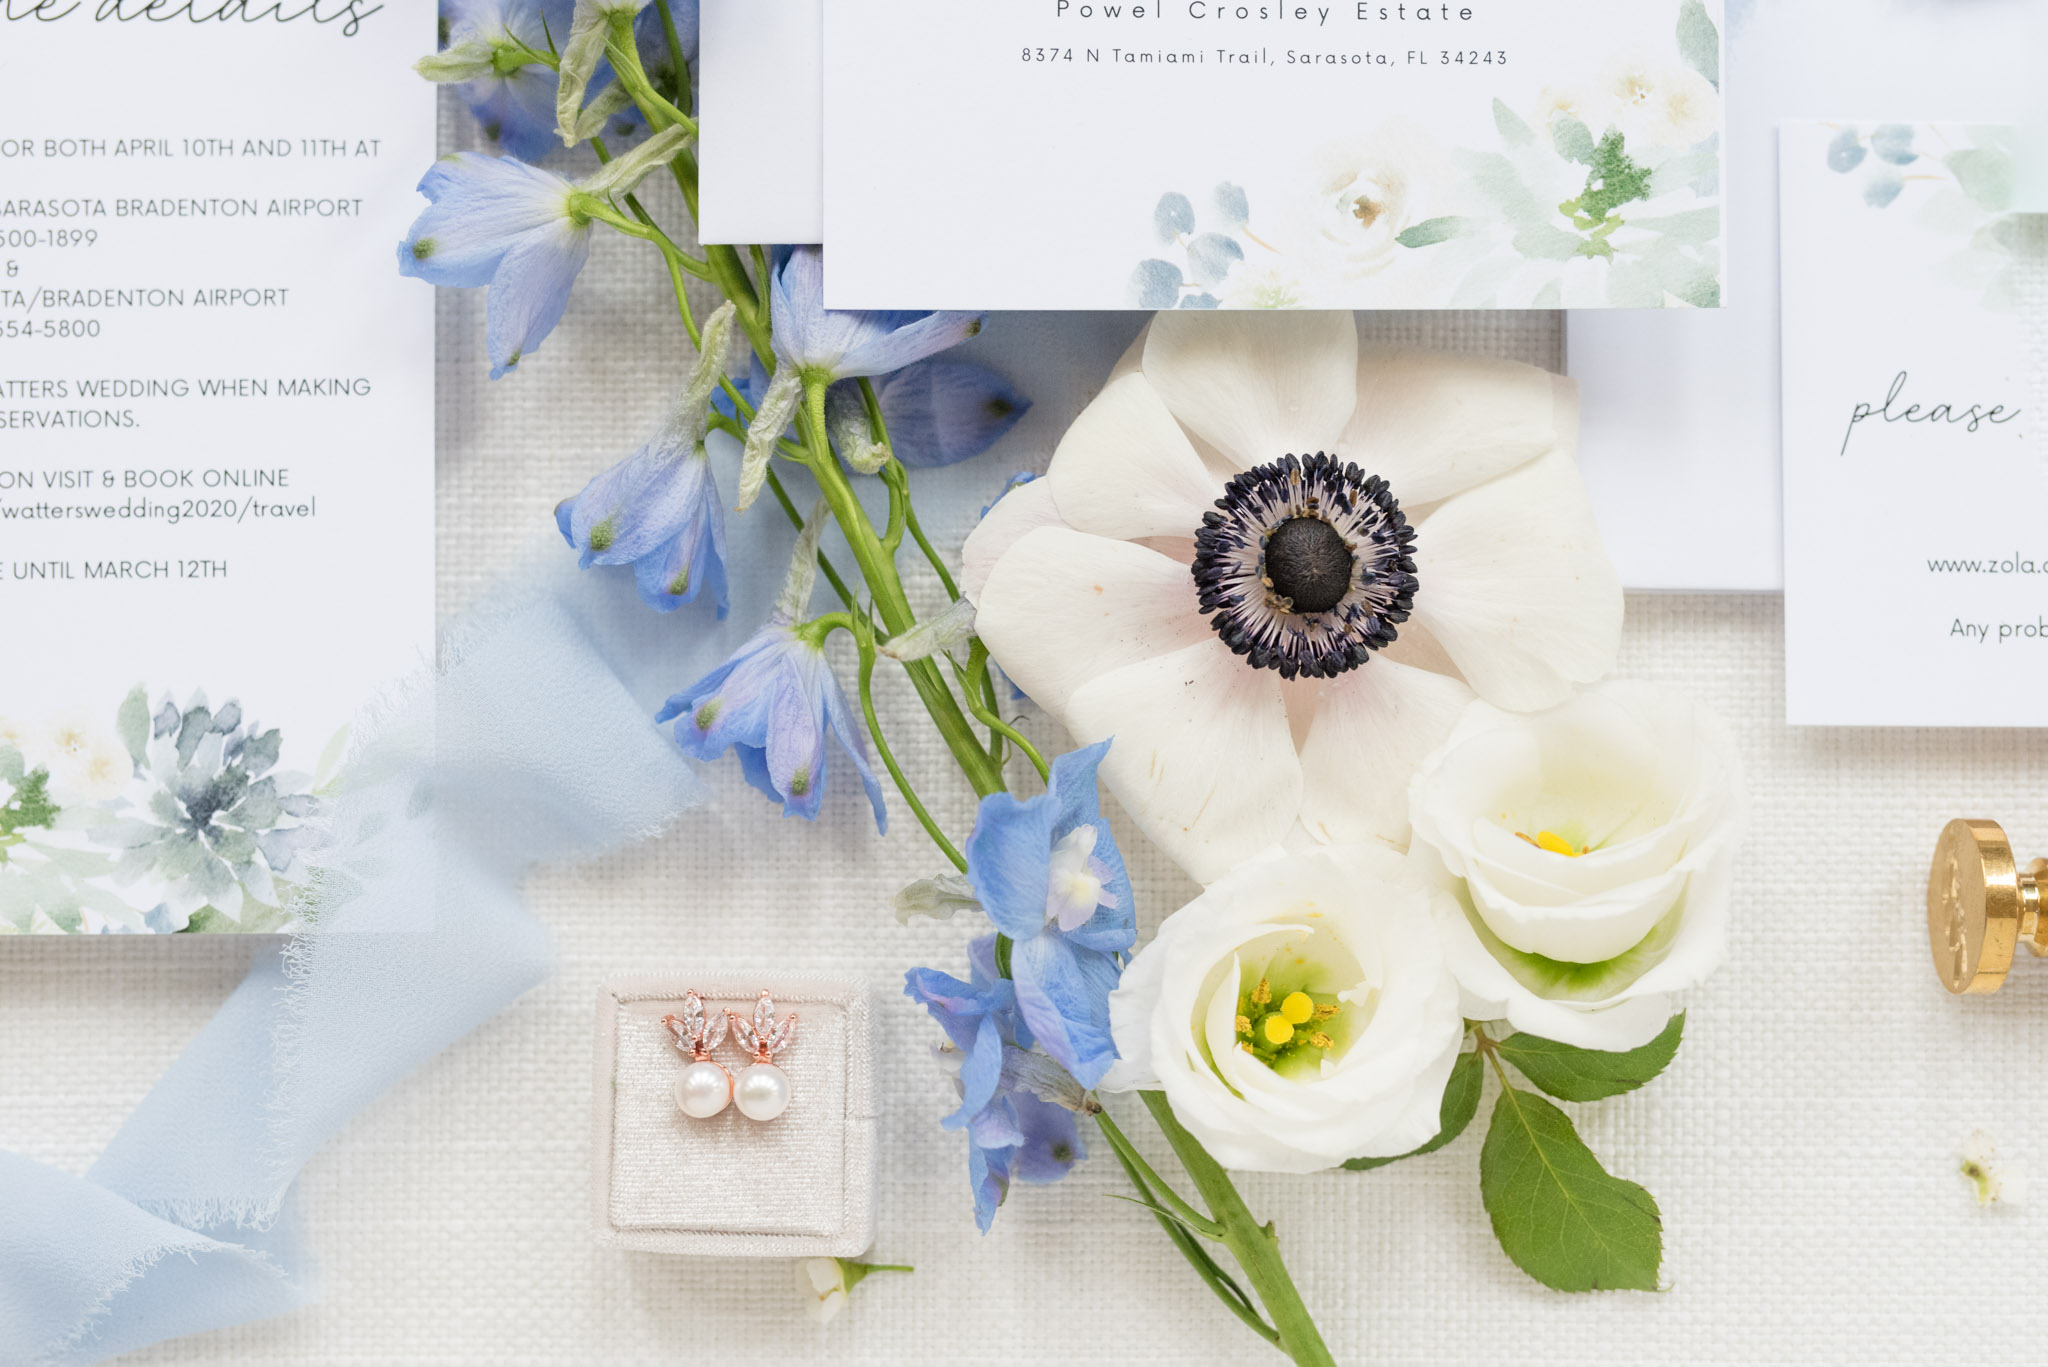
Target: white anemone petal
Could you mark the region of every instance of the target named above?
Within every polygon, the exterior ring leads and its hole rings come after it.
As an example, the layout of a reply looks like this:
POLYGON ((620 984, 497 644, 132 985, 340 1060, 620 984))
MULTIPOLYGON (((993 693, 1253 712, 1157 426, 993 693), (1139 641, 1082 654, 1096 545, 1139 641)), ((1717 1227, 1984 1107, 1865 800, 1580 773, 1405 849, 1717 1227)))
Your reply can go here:
POLYGON ((1111 671, 1205 641, 1228 653, 1196 610, 1196 590, 1186 567, 1144 547, 1056 527, 1041 527, 1027 533, 993 566, 977 602, 976 630, 1004 672, 1039 705, 1061 717, 1077 689, 1111 671))
POLYGON ((1284 313, 1203 310, 1161 313, 1154 319, 1146 339, 1143 371, 1175 417, 1242 469, 1293 454, 1334 450, 1357 401, 1357 330, 1352 314, 1342 312, 1284 313))
POLYGON ((1569 697, 1574 684, 1596 681, 1612 671, 1618 655, 1624 602, 1619 577, 1602 543, 1576 466, 1563 452, 1552 452, 1445 502, 1417 528, 1415 618, 1441 643, 1478 695, 1499 706, 1525 712, 1554 705, 1569 697))
MULTIPOLYGON (((1063 709, 1067 727, 1082 744, 1114 739, 1101 768, 1102 778, 1149 838, 1199 882, 1212 881, 1252 854, 1279 842, 1295 822, 1302 795, 1302 770, 1292 744, 1277 672, 1249 667, 1193 617, 1206 639, 1107 673, 1077 688, 1063 709)), ((1031 685, 1011 671, 1028 693, 1031 685)))
POLYGON ((1408 782, 1417 765, 1449 736, 1473 695, 1461 681, 1380 658, 1324 683, 1300 752, 1304 783, 1301 819, 1308 832, 1327 844, 1352 844, 1376 838, 1397 844, 1406 840, 1409 826, 1408 782))
POLYGON ((1505 359, 1368 346, 1359 355, 1357 406, 1338 448, 1339 455, 1386 479, 1405 509, 1433 503, 1493 479, 1573 439, 1577 420, 1574 382, 1538 368, 1505 359))
POLYGON ((1042 478, 1020 485, 1003 494, 969 535, 963 548, 960 586, 963 596, 978 604, 990 572, 1003 555, 1027 533, 1041 527, 1067 525, 1061 517, 1049 482, 1042 478))
POLYGON ((1153 536, 1190 537, 1221 491, 1170 412, 1142 373, 1132 373, 1111 382, 1079 416, 1059 443, 1047 475, 1066 521, 1081 531, 1125 539, 1153 536))

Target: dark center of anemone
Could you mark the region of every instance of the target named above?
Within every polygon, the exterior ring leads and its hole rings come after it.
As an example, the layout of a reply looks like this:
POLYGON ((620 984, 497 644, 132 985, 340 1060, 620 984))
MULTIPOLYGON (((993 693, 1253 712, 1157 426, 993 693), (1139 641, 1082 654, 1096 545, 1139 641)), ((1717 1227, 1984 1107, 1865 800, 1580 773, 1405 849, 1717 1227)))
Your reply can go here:
POLYGON ((1285 600, 1296 613, 1321 613, 1336 607, 1349 589, 1355 558, 1341 534, 1322 518, 1302 516, 1283 521, 1269 536, 1266 549, 1266 570, 1276 598, 1285 600))
POLYGON ((1361 665, 1396 638, 1396 626, 1409 618, 1417 588, 1413 531, 1384 480, 1320 452, 1304 458, 1291 454, 1233 477, 1196 533, 1192 570, 1201 607, 1222 640, 1255 667, 1276 669, 1283 677, 1333 677, 1361 665))

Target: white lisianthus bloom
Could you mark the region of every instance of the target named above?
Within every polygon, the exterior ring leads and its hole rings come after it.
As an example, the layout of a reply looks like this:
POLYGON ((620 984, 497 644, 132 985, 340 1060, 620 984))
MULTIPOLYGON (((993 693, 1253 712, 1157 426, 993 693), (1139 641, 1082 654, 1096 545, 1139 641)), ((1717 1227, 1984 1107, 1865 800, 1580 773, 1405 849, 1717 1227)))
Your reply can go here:
POLYGON ((1455 983, 1446 970, 1432 920, 1433 904, 1450 901, 1389 850, 1347 846, 1250 860, 1168 918, 1156 938, 1135 956, 1109 1002, 1119 1061, 1101 1086, 1107 1090, 1162 1089, 1178 1119, 1222 1164, 1242 1170, 1299 1173, 1328 1169, 1356 1156, 1398 1156, 1437 1134, 1442 1094, 1465 1033, 1455 983))
POLYGON ((1667 1022, 1672 993, 1697 984, 1719 964, 1725 948, 1731 866, 1748 809, 1732 740, 1722 722, 1680 696, 1649 684, 1611 680, 1549 711, 1521 717, 1475 702, 1445 745, 1419 767, 1411 791, 1415 859, 1425 871, 1443 876, 1454 897, 1438 905, 1445 952, 1463 991, 1467 1017, 1508 1020, 1517 1030, 1589 1049, 1626 1050, 1649 1042, 1667 1022))
POLYGON ((976 606, 976 630, 1006 674, 1084 745, 1115 738, 1100 775, 1148 837, 1204 883, 1276 844, 1405 842, 1412 768, 1444 739, 1474 693, 1506 709, 1548 708, 1613 669, 1624 606, 1618 577, 1601 543, 1574 459, 1577 392, 1568 380, 1511 361, 1361 346, 1351 313, 1160 313, 1060 442, 1047 475, 1003 496, 965 544, 963 589, 976 606))

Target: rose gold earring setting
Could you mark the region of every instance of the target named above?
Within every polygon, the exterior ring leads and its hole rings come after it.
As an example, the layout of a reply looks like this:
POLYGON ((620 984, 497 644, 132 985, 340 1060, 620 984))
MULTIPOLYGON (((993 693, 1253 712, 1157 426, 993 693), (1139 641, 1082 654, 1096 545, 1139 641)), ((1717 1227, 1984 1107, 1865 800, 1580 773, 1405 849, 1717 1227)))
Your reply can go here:
POLYGON ((742 1071, 732 1089, 740 1113, 759 1122, 771 1121, 783 1113, 791 1100, 791 1081, 774 1061, 774 1057, 794 1040, 799 1018, 792 1012, 778 1025, 774 1019, 774 1005, 770 993, 764 989, 759 995, 751 1021, 730 1010, 726 1013, 734 1041, 753 1056, 753 1062, 742 1071))
POLYGON ((689 1054, 691 1061, 677 1078, 672 1090, 678 1109, 693 1119, 707 1119, 721 1113, 734 1098, 735 1082, 729 1071, 710 1056, 726 1037, 729 1014, 708 1014, 697 991, 686 991, 683 1014, 664 1016, 663 1023, 673 1036, 677 1048, 689 1054))

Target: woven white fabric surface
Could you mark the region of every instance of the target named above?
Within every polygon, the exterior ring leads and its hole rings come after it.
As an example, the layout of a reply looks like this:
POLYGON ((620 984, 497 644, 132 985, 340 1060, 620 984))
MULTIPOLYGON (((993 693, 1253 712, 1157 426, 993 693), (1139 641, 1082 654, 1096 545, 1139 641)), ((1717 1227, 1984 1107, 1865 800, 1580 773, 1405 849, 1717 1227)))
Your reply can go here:
MULTIPOLYGON (((937 1032, 899 992, 908 965, 961 966, 970 925, 896 924, 889 897, 936 866, 905 811, 882 842, 844 785, 817 826, 782 819, 726 766, 710 771, 722 799, 666 836, 588 867, 535 878, 530 899, 559 945, 556 976, 370 1108, 310 1165, 300 1186, 325 1293, 303 1313, 157 1347, 129 1360, 161 1364, 1002 1363, 1138 1359, 1171 1365, 1266 1361, 1265 1352, 1206 1295, 1144 1213, 1111 1198, 1123 1181, 1103 1149, 1059 1188, 1018 1188, 986 1239, 972 1229, 961 1137, 938 1129, 951 1092, 926 1053, 937 1032), (920 1270, 868 1281, 829 1327, 803 1318, 787 1264, 685 1259, 599 1247, 590 1227, 591 1044, 597 987, 618 974, 685 962, 709 971, 861 974, 875 994, 879 1117, 878 1258, 920 1270)), ((1555 1295, 1526 1280, 1498 1253, 1477 1196, 1478 1130, 1444 1152, 1374 1173, 1244 1181, 1251 1205, 1277 1221, 1303 1292, 1342 1361, 1387 1364, 2014 1363, 2039 1360, 2033 1285, 2048 1209, 1976 1209, 1955 1160, 1968 1133, 1987 1128, 2008 1164, 2048 1180, 2048 973, 2024 962, 1996 999, 1953 1001, 1928 969, 1921 905, 1925 859, 1942 820, 1960 813, 2001 817, 2028 852, 2048 849, 2048 732, 1794 731, 1783 726, 1781 616, 1776 598, 1632 598, 1623 671, 1688 690, 1730 720, 1757 796, 1726 967, 1691 1003, 1687 1043, 1671 1073, 1638 1095, 1576 1109, 1584 1134, 1614 1170, 1649 1186, 1665 1212, 1668 1294, 1555 1295)), ((484 380, 481 297, 442 296, 439 603, 450 614, 548 530, 553 504, 634 442, 661 411, 682 343, 646 257, 601 240, 563 326, 513 381, 484 380)), ((0 943, 0 1145, 80 1172, 238 978, 252 946, 221 940, 0 943)), ((1556 363, 1552 317, 1442 315, 1385 319, 1385 336, 1556 363)), ((1190 890, 1122 824, 1147 930, 1190 890)), ((947 761, 891 687, 886 712, 908 771, 939 776, 947 761)), ((925 791, 957 830, 967 821, 967 793, 939 782, 925 791)), ((1057 429, 1020 428, 1018 448, 1043 460, 1057 429)), ((1671 509, 1672 517, 1743 518, 1743 507, 1671 509)))

